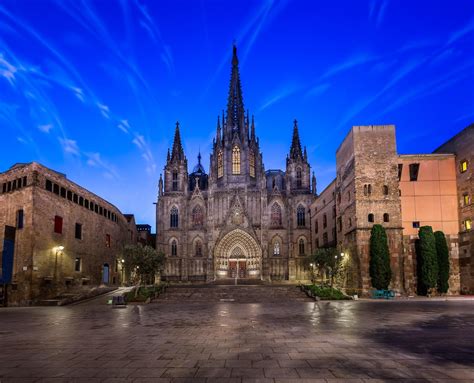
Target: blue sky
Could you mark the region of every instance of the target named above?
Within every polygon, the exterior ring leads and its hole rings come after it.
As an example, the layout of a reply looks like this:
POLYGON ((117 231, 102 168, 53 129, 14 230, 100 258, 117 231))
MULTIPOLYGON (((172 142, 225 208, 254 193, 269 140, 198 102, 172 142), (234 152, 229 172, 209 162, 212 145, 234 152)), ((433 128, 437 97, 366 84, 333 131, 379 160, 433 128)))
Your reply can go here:
POLYGON ((301 137, 318 180, 318 189, 322 190, 335 176, 335 151, 352 125, 396 124, 397 142, 399 153, 419 153, 430 152, 474 120, 474 1, 397 1, 393 0, 345 1, 190 1, 73 1, 5 0, 0 3, 0 122, 1 140, 0 171, 4 171, 14 163, 36 161, 66 174, 74 181, 114 203, 125 213, 135 213, 138 222, 155 224, 154 204, 159 176, 163 169, 167 149, 172 143, 175 121, 180 120, 184 147, 191 171, 200 148, 207 171, 217 116, 226 105, 233 40, 237 43, 245 105, 254 115, 266 169, 283 168, 291 140, 292 121, 298 118, 301 137))

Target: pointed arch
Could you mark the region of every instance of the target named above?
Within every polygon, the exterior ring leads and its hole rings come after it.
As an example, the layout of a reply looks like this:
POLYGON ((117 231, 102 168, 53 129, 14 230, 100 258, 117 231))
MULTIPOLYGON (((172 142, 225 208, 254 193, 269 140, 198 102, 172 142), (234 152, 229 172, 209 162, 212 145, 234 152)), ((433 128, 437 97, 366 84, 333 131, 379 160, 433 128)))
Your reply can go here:
POLYGON ((278 202, 274 202, 271 207, 271 226, 274 227, 278 227, 282 225, 282 213, 281 208, 278 202))
POLYGON ((241 153, 240 148, 236 145, 235 145, 232 150, 232 174, 237 175, 241 174, 241 153))
POLYGON ((192 210, 191 217, 192 221, 192 225, 195 227, 201 227, 203 224, 204 220, 204 216, 202 207, 200 205, 196 205, 192 210))
POLYGON ((296 170, 296 186, 298 189, 302 188, 302 170, 299 166, 296 170))
POLYGON ((170 242, 170 253, 172 257, 176 257, 178 253, 178 243, 176 239, 174 238, 172 238, 170 242))
POLYGON ((175 206, 173 206, 170 211, 170 227, 173 228, 177 228, 179 223, 179 212, 177 207, 175 206))
POLYGON ((299 205, 297 209, 297 226, 302 227, 306 226, 305 225, 305 209, 303 205, 299 205))

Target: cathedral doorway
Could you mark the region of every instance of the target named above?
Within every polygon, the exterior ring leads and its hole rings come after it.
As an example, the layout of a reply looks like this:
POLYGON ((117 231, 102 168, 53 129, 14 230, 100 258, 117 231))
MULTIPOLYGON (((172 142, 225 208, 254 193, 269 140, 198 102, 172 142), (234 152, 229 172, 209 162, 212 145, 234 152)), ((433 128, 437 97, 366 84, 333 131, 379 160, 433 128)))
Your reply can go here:
POLYGON ((239 229, 235 229, 224 236, 218 243, 215 249, 214 255, 216 275, 217 278, 261 278, 261 258, 262 252, 260 247, 252 236, 243 230, 239 229))

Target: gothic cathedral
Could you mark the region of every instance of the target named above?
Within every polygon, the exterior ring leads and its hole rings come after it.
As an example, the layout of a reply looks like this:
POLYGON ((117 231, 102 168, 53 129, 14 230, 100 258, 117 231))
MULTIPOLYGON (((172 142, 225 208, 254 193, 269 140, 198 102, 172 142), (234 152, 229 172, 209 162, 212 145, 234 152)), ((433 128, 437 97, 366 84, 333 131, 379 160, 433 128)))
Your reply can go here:
POLYGON ((286 170, 265 170, 259 144, 255 131, 254 118, 245 113, 239 71, 236 46, 233 50, 231 75, 226 115, 218 118, 216 133, 210 158, 209 175, 205 171, 199 154, 197 164, 190 174, 177 122, 172 150, 168 152, 163 179, 160 175, 156 215, 157 223, 157 247, 167 255, 162 279, 170 281, 212 281, 216 279, 233 278, 276 280, 292 280, 304 278, 303 256, 312 252, 310 205, 316 197, 316 181, 314 172, 311 180, 306 148, 302 149, 296 120, 294 124, 291 147, 286 159, 286 170))

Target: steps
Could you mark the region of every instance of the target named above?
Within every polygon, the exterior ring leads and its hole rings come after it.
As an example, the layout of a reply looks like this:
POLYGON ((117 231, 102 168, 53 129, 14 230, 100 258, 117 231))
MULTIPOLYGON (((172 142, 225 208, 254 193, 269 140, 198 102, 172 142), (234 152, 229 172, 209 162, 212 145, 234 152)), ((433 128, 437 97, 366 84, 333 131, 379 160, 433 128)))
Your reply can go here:
POLYGON ((247 303, 271 303, 294 302, 311 302, 312 300, 296 286, 292 285, 239 285, 235 286, 231 285, 193 285, 189 286, 171 286, 167 288, 166 292, 153 302, 159 303, 174 302, 224 302, 247 303))

